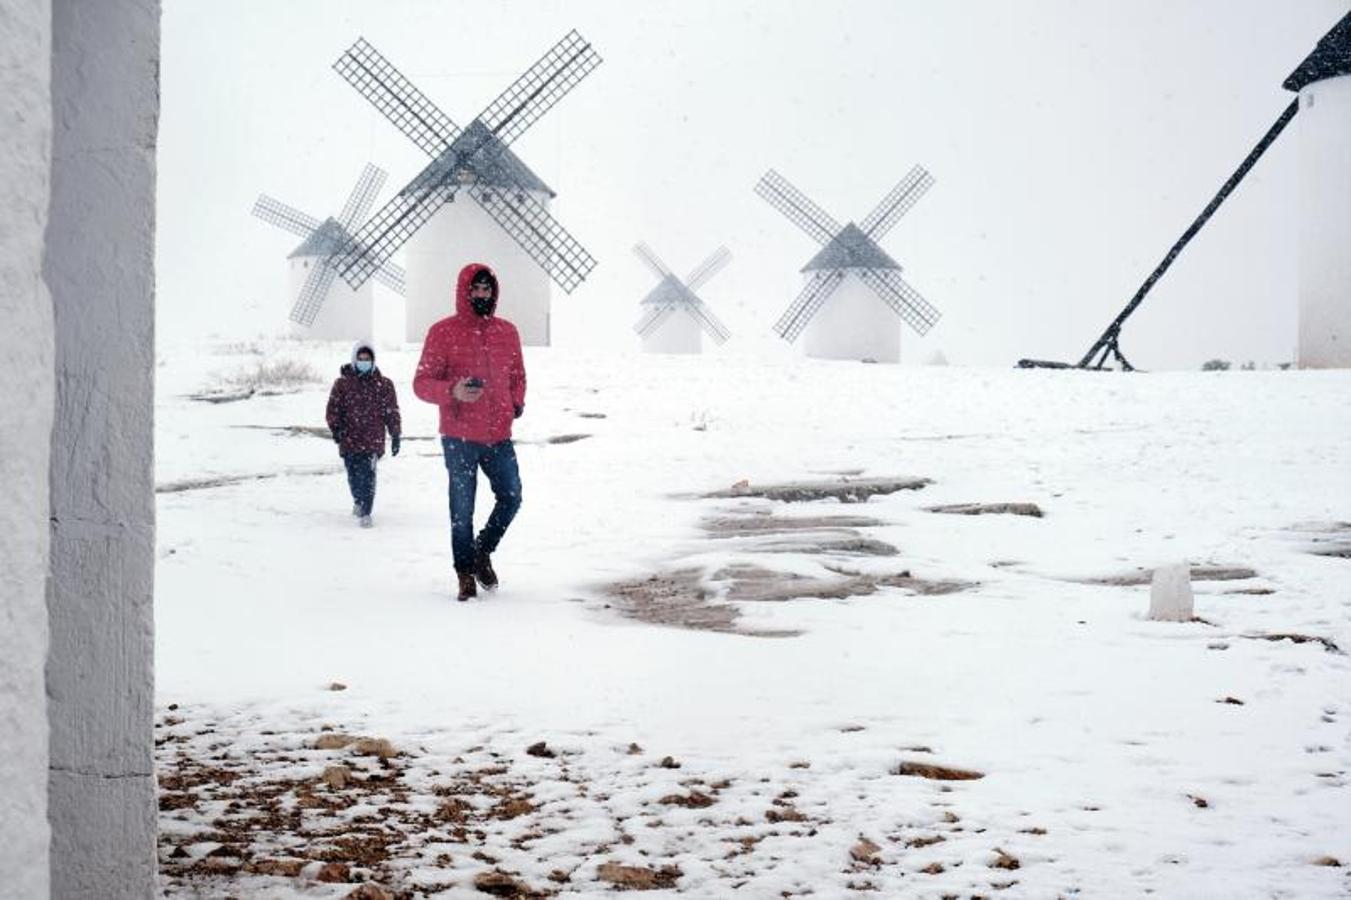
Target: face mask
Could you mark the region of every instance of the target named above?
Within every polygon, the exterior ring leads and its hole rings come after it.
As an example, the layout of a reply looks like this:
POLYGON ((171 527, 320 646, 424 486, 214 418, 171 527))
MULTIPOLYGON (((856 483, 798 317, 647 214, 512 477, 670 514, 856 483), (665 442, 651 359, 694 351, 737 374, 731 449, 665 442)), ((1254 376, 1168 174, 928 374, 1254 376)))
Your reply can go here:
POLYGON ((364 374, 370 372, 374 366, 373 360, 356 360, 356 367, 357 371, 364 374))
POLYGON ((483 298, 477 297, 471 297, 470 301, 473 311, 480 316, 487 316, 492 312, 494 305, 494 300, 490 297, 483 298))

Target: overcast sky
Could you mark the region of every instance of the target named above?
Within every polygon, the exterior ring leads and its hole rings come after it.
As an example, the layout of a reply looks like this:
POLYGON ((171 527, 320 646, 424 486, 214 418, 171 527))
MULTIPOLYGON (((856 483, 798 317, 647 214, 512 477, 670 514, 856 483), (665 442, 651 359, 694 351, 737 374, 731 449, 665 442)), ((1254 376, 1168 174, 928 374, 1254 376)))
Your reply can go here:
MULTIPOLYGON (((335 213, 367 160, 391 172, 379 202, 412 178, 426 158, 330 68, 359 35, 366 38, 462 127, 572 27, 594 44, 606 60, 512 148, 558 193, 554 214, 600 261, 586 285, 554 301, 555 346, 636 348, 632 325, 653 278, 629 249, 640 238, 682 273, 724 243, 736 258, 700 292, 737 335, 719 353, 773 353, 772 324, 801 286, 800 268, 817 247, 751 190, 765 169, 774 167, 839 220, 859 220, 915 162, 931 170, 937 184, 881 243, 943 317, 925 339, 903 334, 903 356, 914 363, 939 350, 953 363, 1007 365, 1024 356, 1078 360, 1292 97, 1279 84, 1350 5, 1347 0, 853 0, 849 2, 576 0, 547 2, 357 2, 353 0, 165 0, 159 149, 158 306, 161 338, 246 337, 283 329, 289 305, 284 257, 299 241, 250 217, 260 191, 321 217, 335 213)), ((1211 357, 1272 362, 1292 359, 1296 340, 1298 117, 1163 280, 1123 332, 1123 350, 1142 368, 1190 368, 1211 357)), ((378 288, 376 302, 398 302, 378 288)))

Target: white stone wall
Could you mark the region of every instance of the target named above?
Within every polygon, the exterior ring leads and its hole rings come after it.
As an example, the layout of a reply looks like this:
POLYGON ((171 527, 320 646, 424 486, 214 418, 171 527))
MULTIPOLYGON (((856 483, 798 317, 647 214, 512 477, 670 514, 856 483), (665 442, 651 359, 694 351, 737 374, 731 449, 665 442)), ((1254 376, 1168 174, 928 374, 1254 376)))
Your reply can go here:
MULTIPOLYGON (((642 339, 643 352, 683 354, 697 354, 701 352, 702 329, 697 321, 685 307, 679 308, 646 337, 642 339)), ((642 310, 645 315, 650 308, 644 305, 642 310)))
POLYGON ((5 98, 0 128, 0 321, 4 323, 8 383, 0 407, 0 481, 5 487, 5 502, 0 505, 0 896, 44 899, 49 894, 47 803, 48 738, 44 676, 47 642, 46 580, 48 537, 48 459, 53 410, 53 336, 50 297, 41 278, 43 239, 47 216, 51 127, 49 73, 51 12, 48 0, 6 0, 0 7, 0 94, 5 98))
POLYGON ((56 329, 56 405, 50 469, 51 531, 48 615, 50 642, 47 671, 50 735, 49 811, 52 896, 63 898, 146 898, 155 895, 156 800, 153 767, 153 343, 155 146, 158 120, 159 0, 52 0, 52 173, 44 272, 52 298, 56 329))
POLYGON ((852 273, 847 273, 843 281, 829 297, 802 334, 806 356, 817 358, 855 360, 869 359, 881 363, 898 363, 900 358, 900 331, 903 321, 874 291, 852 273))
MULTIPOLYGON (((289 319, 290 308, 285 309, 290 335, 298 338, 325 341, 341 341, 374 340, 373 326, 374 279, 367 280, 360 288, 353 290, 341 276, 335 278, 324 303, 310 326, 304 326, 289 319)), ((320 258, 301 256, 288 259, 289 283, 288 302, 293 304, 300 295, 313 265, 321 264, 320 258)))
MULTIPOLYGON (((446 204, 423 225, 405 245, 406 284, 406 341, 421 342, 431 324, 455 313, 455 280, 463 266, 474 261, 489 265, 499 277, 500 297, 496 314, 514 323, 525 346, 550 346, 550 278, 474 200, 462 192, 453 203, 446 204)), ((532 196, 547 208, 549 204, 547 195, 533 192, 532 196)))
POLYGON ((1299 335, 1298 364, 1304 368, 1351 367, 1351 75, 1318 81, 1306 86, 1300 94, 1301 110, 1294 120, 1300 144, 1300 236, 1299 335))

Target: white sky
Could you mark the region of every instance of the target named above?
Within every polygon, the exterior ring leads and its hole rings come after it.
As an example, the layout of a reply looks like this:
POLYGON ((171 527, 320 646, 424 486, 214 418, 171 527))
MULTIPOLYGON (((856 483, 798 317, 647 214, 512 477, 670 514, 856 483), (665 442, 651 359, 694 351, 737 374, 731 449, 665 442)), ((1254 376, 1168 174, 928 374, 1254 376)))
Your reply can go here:
MULTIPOLYGON (((363 35, 462 127, 571 27, 593 42, 606 61, 512 147, 559 195, 553 213, 601 261, 585 285, 553 302, 556 346, 636 348, 631 326, 653 278, 629 249, 640 238, 682 273, 724 242, 736 258, 700 292, 737 336, 717 353, 757 353, 776 342, 768 329, 801 286, 798 270, 817 247, 751 190, 763 171, 773 166, 840 221, 860 219, 916 161, 934 173, 937 184, 881 243, 943 317, 926 339, 903 335, 903 356, 915 362, 940 349, 953 363, 1007 365, 1024 356, 1078 360, 1291 98, 1279 84, 1348 7, 1348 0, 966 0, 852 0, 840 3, 595 0, 487 3, 330 0, 199 2, 164 0, 159 154, 158 305, 161 338, 244 337, 282 330, 289 305, 284 257, 299 242, 249 215, 256 195, 265 192, 321 218, 337 211, 365 161, 391 172, 379 204, 423 166, 425 157, 330 68, 345 48, 363 35)), ((1296 336, 1298 116, 1125 327, 1123 349, 1136 366, 1192 368, 1210 357, 1273 362, 1293 359, 1296 336)), ((398 300, 377 289, 377 303, 398 300)))

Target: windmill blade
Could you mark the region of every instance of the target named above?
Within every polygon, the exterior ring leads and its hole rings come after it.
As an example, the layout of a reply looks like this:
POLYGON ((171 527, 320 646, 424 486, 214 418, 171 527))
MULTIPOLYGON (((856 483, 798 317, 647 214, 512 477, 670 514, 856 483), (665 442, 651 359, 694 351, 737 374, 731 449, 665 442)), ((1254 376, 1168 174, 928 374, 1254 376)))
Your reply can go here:
POLYGON ((706 304, 696 296, 692 294, 685 305, 688 312, 717 344, 721 345, 729 338, 730 333, 726 327, 713 313, 706 304))
POLYGON ((328 259, 319 259, 312 267, 290 313, 290 319, 302 325, 311 326, 326 299, 337 274, 328 259))
POLYGON ((775 171, 771 169, 759 180, 754 191, 821 244, 826 244, 841 231, 841 226, 822 209, 775 171))
POLYGON ((635 325, 634 329, 641 337, 646 338, 651 334, 663 323, 673 315, 680 305, 676 300, 664 304, 652 306, 635 325))
POLYGON ((684 283, 692 293, 709 280, 731 260, 731 252, 724 246, 719 246, 706 260, 689 273, 684 283))
POLYGON ((322 225, 320 221, 290 206, 261 193, 251 210, 254 216, 303 238, 308 237, 322 225))
POLYGON ((403 268, 391 262, 386 261, 374 273, 375 280, 402 296, 406 294, 406 273, 403 268))
POLYGON ((644 242, 639 241, 632 249, 634 253, 662 280, 672 275, 671 271, 644 242))
POLYGON ((842 281, 844 276, 842 270, 822 270, 814 273, 811 279, 774 326, 774 331, 789 342, 796 340, 811 319, 842 281))
POLYGON ((859 226, 862 231, 873 240, 877 240, 887 233, 904 214, 909 211, 934 183, 934 179, 930 173, 921 166, 916 165, 907 174, 883 199, 859 226))
POLYGON ((369 212, 372 203, 387 177, 387 172, 369 163, 364 168, 337 218, 338 223, 346 230, 350 231, 353 225, 363 220, 369 212))
POLYGON ((543 206, 522 187, 501 187, 480 183, 468 187, 469 194, 565 292, 569 293, 581 283, 595 266, 596 261, 543 206))
POLYGON ((455 187, 444 185, 445 170, 434 161, 407 186, 399 192, 356 231, 351 242, 332 259, 338 272, 353 289, 358 288, 385 266, 402 244, 454 195, 455 187))
POLYGON ((447 148, 460 134, 460 128, 430 100, 408 81, 406 77, 361 37, 339 57, 332 67, 388 119, 426 153, 434 158, 447 148))
POLYGON ((603 60, 591 45, 574 30, 570 32, 491 103, 478 118, 504 146, 509 145, 573 88, 603 60))
POLYGON ((905 281, 897 270, 856 269, 858 276, 917 333, 922 337, 937 321, 942 315, 905 281))

